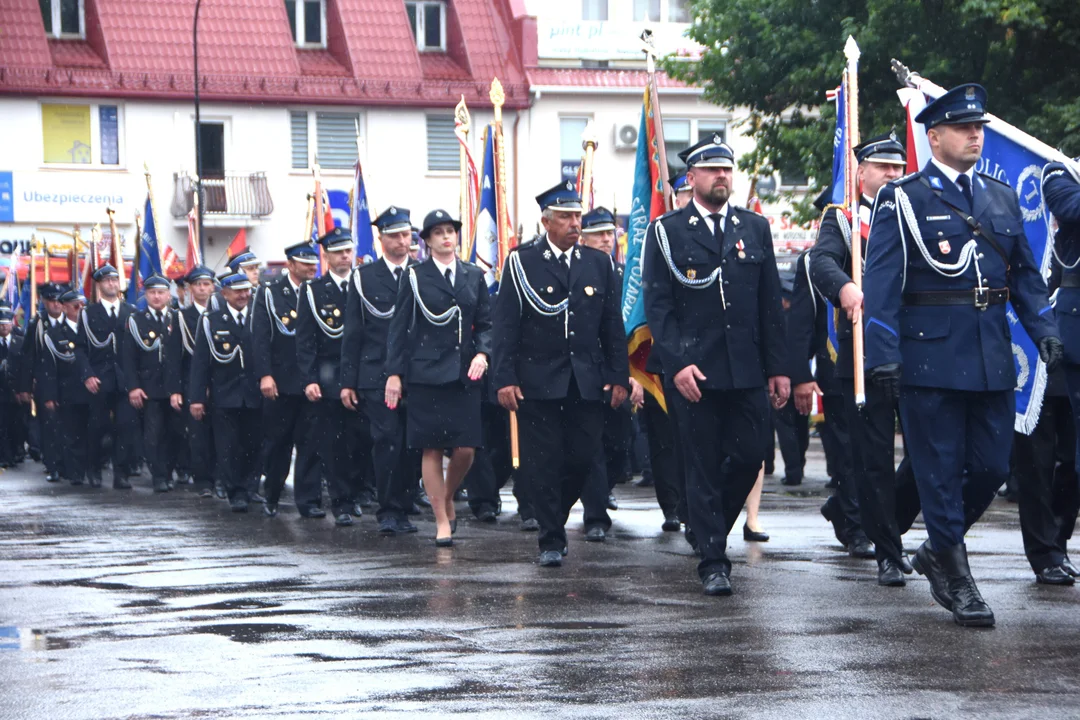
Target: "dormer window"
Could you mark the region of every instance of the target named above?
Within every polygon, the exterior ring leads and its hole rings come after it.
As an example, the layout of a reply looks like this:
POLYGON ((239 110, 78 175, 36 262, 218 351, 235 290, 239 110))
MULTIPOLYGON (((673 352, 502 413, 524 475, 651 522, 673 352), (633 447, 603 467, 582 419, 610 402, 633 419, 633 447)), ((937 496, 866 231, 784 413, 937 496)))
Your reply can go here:
POLYGON ((405 3, 412 31, 419 51, 430 51, 437 52, 446 50, 446 20, 445 3, 440 0, 407 0, 405 3))
POLYGON ((83 0, 39 0, 45 29, 47 35, 54 38, 64 38, 81 39, 85 37, 85 17, 83 0))
POLYGON ((326 9, 325 0, 284 0, 294 43, 300 48, 322 48, 326 46, 326 9))

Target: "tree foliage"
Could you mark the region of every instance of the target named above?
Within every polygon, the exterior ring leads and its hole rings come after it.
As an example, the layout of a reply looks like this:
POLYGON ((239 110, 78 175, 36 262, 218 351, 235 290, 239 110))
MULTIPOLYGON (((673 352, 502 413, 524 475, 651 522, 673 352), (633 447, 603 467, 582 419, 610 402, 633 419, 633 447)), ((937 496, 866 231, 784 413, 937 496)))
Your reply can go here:
POLYGON ((704 89, 706 99, 718 105, 749 107, 751 114, 747 130, 757 143, 755 151, 740 158, 740 168, 761 174, 786 171, 812 177, 812 187, 796 213, 804 219, 812 214, 808 202, 829 182, 835 112, 824 93, 839 84, 844 65, 843 47, 848 34, 855 37, 860 47, 860 128, 863 138, 904 126, 904 114, 896 95, 898 84, 889 64, 892 57, 945 88, 972 81, 987 87, 989 111, 1070 155, 1080 154, 1080 4, 1077 0, 693 0, 694 23, 688 34, 706 49, 699 61, 669 59, 664 65, 668 73, 704 89))

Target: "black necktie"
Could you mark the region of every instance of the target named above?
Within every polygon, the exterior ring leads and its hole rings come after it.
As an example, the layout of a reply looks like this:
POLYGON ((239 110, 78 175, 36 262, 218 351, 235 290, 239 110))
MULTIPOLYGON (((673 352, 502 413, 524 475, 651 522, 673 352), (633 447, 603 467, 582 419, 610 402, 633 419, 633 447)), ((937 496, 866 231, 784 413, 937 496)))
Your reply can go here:
POLYGON ((713 222, 714 231, 713 232, 718 248, 722 248, 724 234, 723 227, 724 215, 721 213, 711 213, 709 217, 713 222))
POLYGON ((446 268, 444 274, 447 282, 452 289, 453 283, 452 271, 450 268, 446 268))
POLYGON ((957 183, 967 203, 969 211, 973 208, 973 198, 971 182, 969 177, 965 174, 960 174, 957 179, 957 183))
POLYGON ((400 279, 402 274, 402 268, 396 267, 393 272, 394 277, 396 282, 400 283, 400 279))
POLYGON ((115 320, 116 318, 116 312, 115 307, 110 307, 109 310, 110 319, 115 320))
POLYGON ((241 327, 245 327, 245 321, 246 319, 244 310, 238 313, 238 323, 241 327))

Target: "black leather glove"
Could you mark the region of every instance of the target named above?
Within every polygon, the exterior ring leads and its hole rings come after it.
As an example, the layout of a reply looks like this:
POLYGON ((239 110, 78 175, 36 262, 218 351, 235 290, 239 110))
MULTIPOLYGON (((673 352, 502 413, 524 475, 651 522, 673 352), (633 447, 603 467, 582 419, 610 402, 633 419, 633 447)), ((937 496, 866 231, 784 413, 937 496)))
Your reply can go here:
POLYGON ((883 392, 890 401, 895 402, 898 400, 900 388, 900 381, 902 373, 902 367, 900 363, 889 363, 869 369, 868 374, 870 381, 883 392))
POLYGON ((1064 348, 1060 338, 1053 336, 1047 336, 1038 341, 1038 347, 1040 359, 1044 362, 1048 373, 1053 373, 1060 365, 1064 358, 1064 348))

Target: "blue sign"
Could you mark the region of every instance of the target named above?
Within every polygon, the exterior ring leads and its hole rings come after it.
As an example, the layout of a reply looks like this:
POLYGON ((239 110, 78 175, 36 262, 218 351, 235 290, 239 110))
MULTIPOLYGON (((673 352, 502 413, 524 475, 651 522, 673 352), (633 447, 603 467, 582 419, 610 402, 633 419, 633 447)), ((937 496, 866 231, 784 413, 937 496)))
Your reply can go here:
POLYGON ((0 171, 0 222, 14 222, 14 202, 13 173, 10 171, 0 171))

